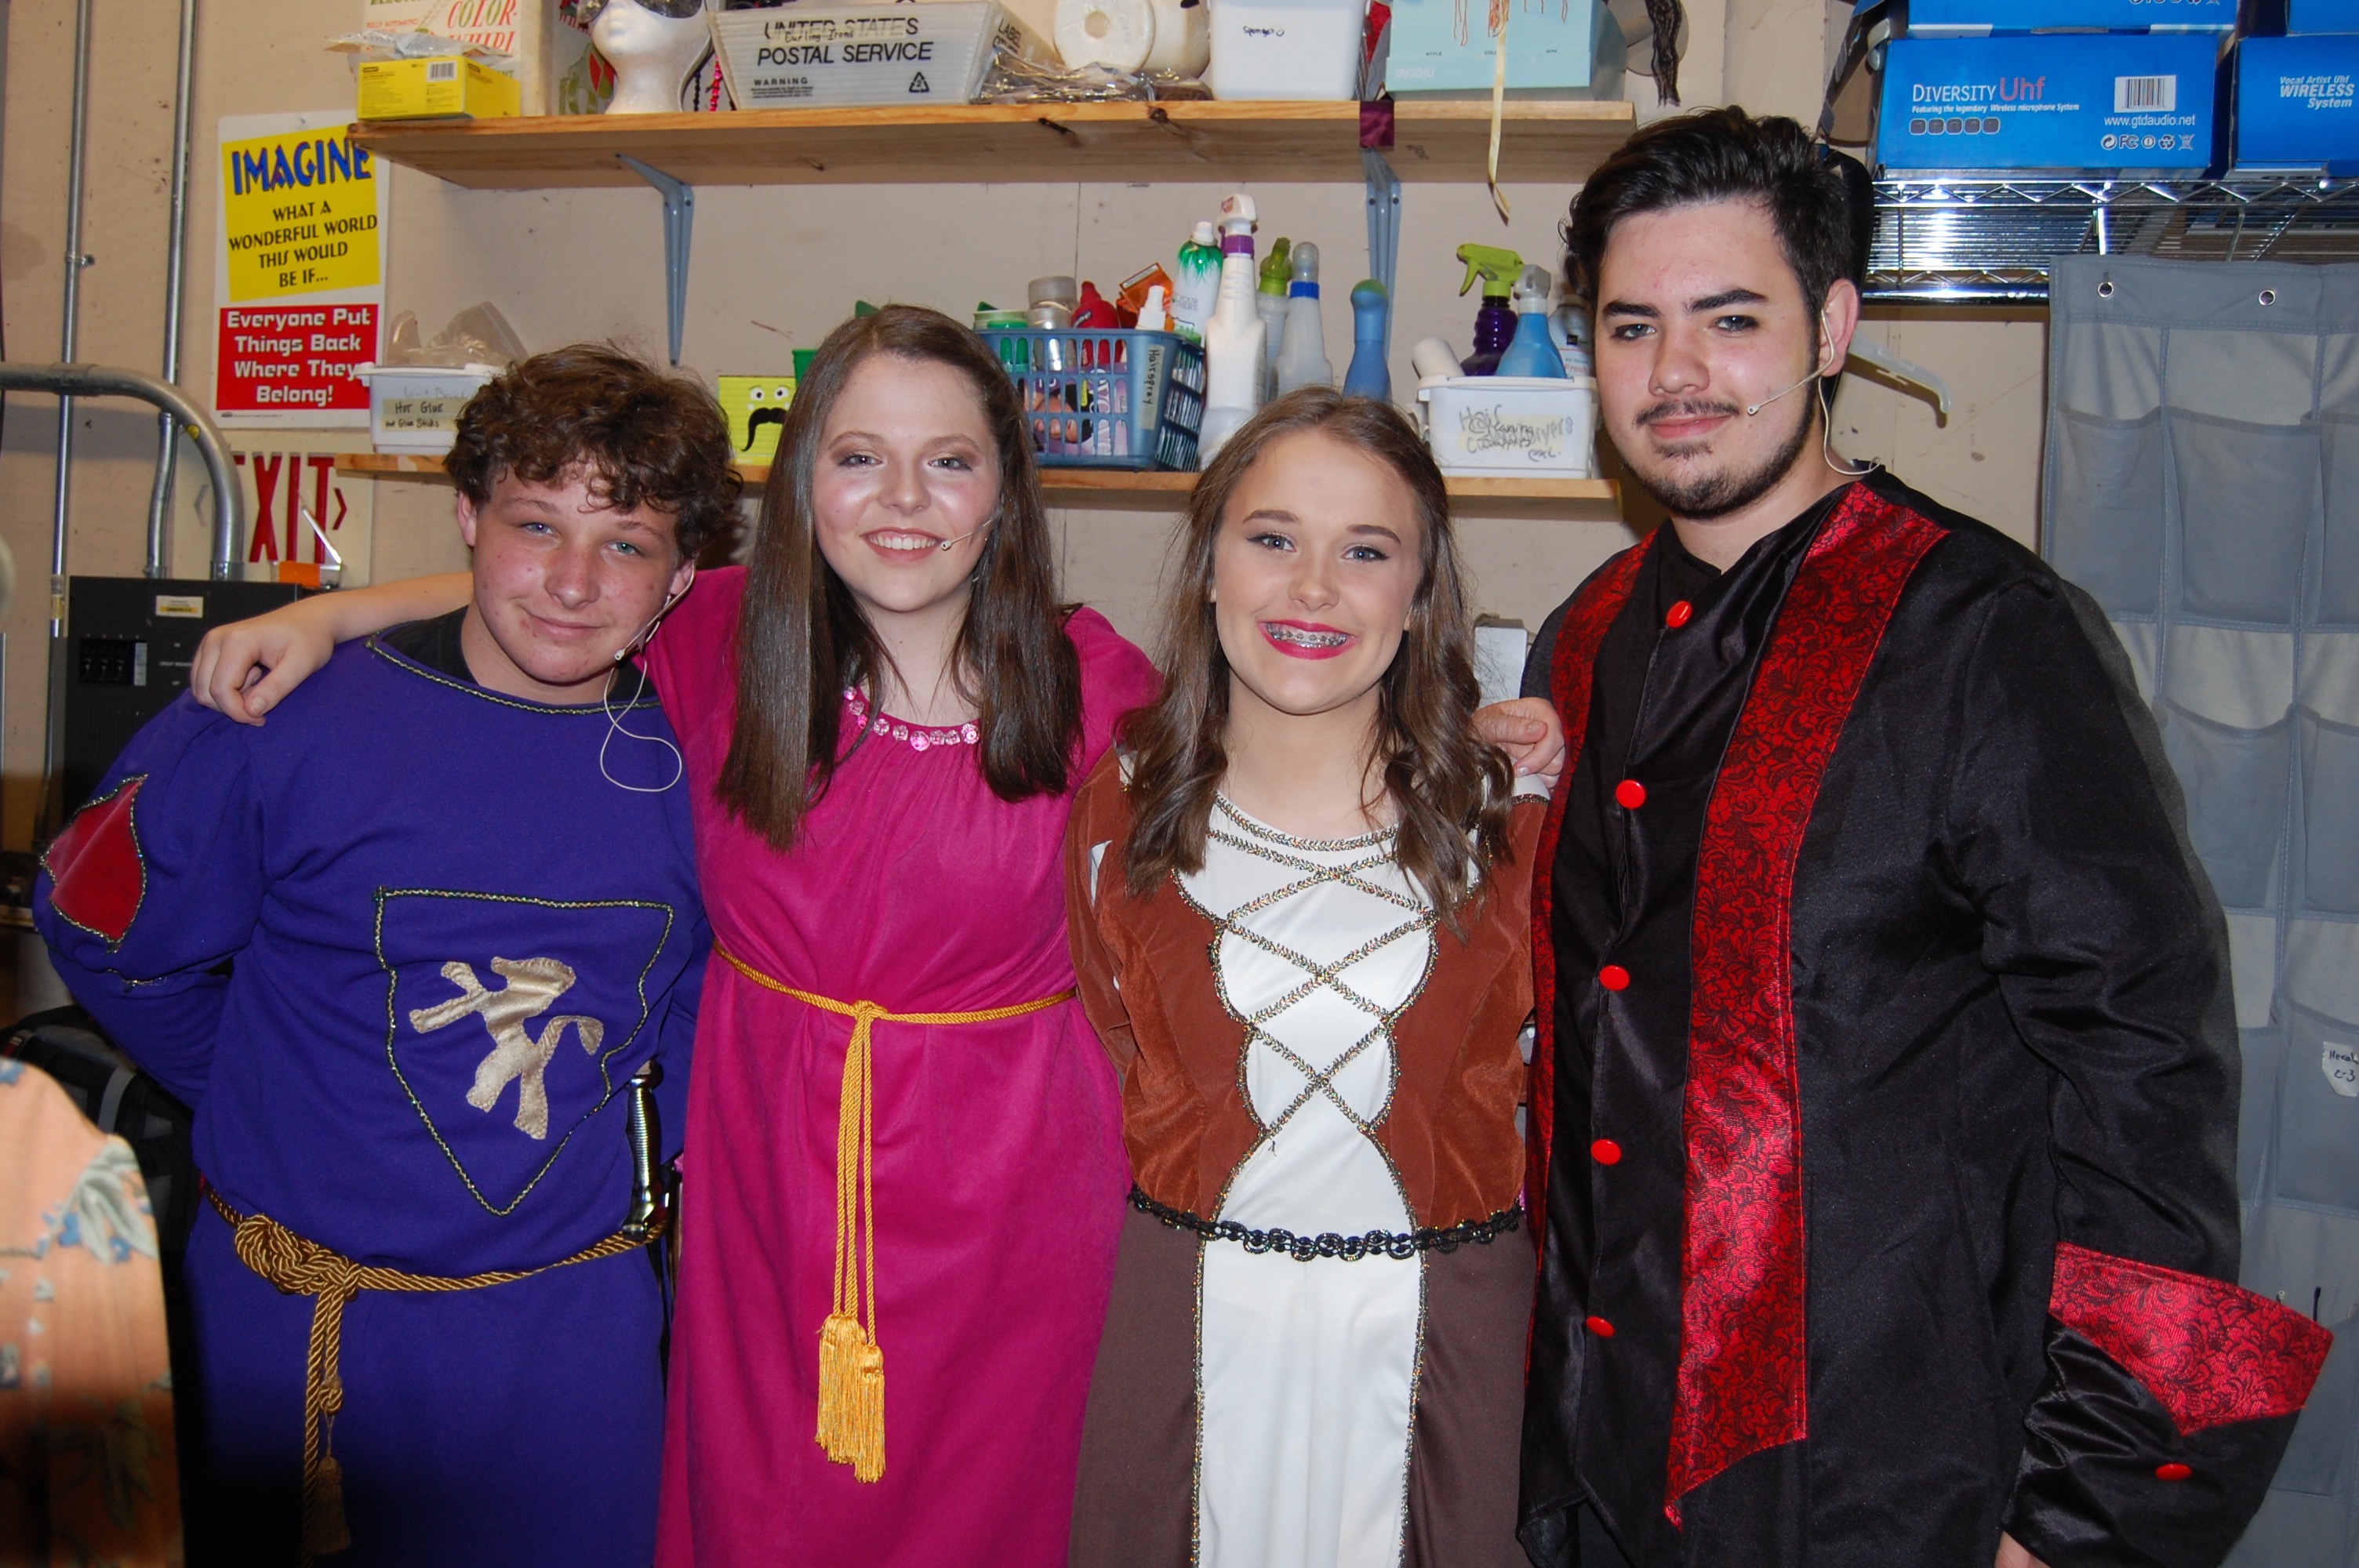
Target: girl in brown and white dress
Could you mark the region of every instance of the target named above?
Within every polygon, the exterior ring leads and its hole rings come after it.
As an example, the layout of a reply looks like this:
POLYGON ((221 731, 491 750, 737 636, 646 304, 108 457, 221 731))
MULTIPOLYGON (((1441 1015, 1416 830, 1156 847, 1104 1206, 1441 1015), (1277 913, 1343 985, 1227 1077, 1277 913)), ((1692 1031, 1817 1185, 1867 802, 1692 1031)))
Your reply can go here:
POLYGON ((1516 1120, 1527 1072, 1517 1041, 1531 1009, 1529 864, 1542 803, 1515 800, 1507 759, 1475 736, 1471 622, 1440 476, 1412 427, 1390 406, 1314 388, 1273 403, 1225 446, 1193 492, 1166 631, 1164 693, 1132 719, 1077 799, 1067 840, 1071 922, 1082 1000, 1123 1076, 1125 1129, 1135 1186, 1089 1409, 1072 1553, 1074 1564, 1291 1568, 1516 1564, 1516 1450, 1534 1252, 1519 1219, 1525 1160, 1516 1120))

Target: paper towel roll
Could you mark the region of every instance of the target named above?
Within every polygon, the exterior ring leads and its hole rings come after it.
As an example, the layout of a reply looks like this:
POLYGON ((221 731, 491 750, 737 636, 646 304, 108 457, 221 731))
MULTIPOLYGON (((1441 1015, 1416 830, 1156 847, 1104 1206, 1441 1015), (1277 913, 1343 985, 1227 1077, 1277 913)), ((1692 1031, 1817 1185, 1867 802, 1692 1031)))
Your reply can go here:
POLYGON ((1154 47, 1147 57, 1143 70, 1168 72, 1183 77, 1200 77, 1210 63, 1209 0, 1198 0, 1185 5, 1182 0, 1148 0, 1155 20, 1154 47))
POLYGON ((1053 22, 1054 40, 1062 61, 1070 70, 1095 64, 1121 71, 1137 71, 1145 64, 1157 41, 1157 17, 1149 0, 1058 0, 1053 22))

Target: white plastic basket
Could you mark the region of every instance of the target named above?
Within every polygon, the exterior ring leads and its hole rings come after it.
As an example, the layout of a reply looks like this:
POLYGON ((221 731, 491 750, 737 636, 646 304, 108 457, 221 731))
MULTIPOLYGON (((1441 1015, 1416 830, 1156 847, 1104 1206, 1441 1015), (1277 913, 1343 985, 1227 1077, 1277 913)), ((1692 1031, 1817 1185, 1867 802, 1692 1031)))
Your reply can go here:
POLYGON ((1366 0, 1210 0, 1211 60, 1203 78, 1217 100, 1356 100, 1366 0))
POLYGON ((377 452, 446 453, 454 444, 459 414, 473 395, 500 373, 498 368, 472 362, 464 367, 360 365, 355 373, 369 383, 371 445, 377 452))
POLYGON ((1479 376, 1451 378, 1420 385, 1417 397, 1425 406, 1425 425, 1430 449, 1444 473, 1474 476, 1541 476, 1590 477, 1595 382, 1588 377, 1569 379, 1479 376))

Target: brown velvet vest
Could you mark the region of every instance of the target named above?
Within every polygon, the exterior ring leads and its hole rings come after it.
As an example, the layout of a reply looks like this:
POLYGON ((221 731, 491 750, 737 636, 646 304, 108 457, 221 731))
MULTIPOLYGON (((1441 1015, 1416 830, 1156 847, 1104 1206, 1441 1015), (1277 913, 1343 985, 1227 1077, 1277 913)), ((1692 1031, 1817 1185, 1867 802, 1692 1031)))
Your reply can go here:
MULTIPOLYGON (((1245 1027, 1223 1008, 1213 988, 1210 959, 1218 931, 1166 881, 1145 899, 1131 899, 1122 883, 1131 816, 1116 755, 1109 752, 1076 799, 1067 836, 1069 923, 1081 995, 1124 1081, 1125 1136, 1136 1184, 1159 1204, 1212 1217, 1232 1174, 1262 1135, 1245 1092, 1241 1065, 1245 1027), (1093 892, 1092 850, 1107 844, 1093 892)), ((1510 822, 1515 867, 1494 867, 1477 898, 1458 915, 1462 936, 1439 926, 1435 963, 1423 990, 1396 1025, 1397 1085, 1376 1138, 1399 1173, 1419 1227, 1441 1227, 1486 1217, 1519 1203, 1525 1154, 1514 1120, 1528 1078, 1516 1040, 1533 1008, 1528 870, 1541 825, 1542 802, 1517 803, 1510 822)))

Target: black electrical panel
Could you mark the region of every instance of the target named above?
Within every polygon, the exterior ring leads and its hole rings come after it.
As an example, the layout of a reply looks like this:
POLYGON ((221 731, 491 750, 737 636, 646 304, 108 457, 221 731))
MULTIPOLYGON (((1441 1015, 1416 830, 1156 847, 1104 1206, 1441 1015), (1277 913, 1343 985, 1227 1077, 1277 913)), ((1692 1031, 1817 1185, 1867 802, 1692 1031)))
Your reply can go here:
POLYGON ((51 712, 61 727, 60 750, 63 813, 70 814, 89 799, 108 768, 136 732, 187 689, 196 649, 208 629, 292 602, 306 591, 293 584, 119 578, 74 577, 69 579, 68 634, 51 712))

